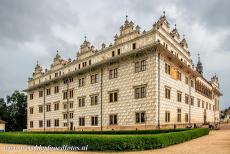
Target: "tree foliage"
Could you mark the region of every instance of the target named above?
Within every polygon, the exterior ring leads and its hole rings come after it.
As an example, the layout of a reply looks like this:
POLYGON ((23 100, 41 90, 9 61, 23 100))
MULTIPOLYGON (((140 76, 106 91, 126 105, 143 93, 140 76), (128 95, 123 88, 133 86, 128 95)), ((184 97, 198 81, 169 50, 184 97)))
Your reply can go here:
POLYGON ((21 130, 26 128, 27 121, 26 123, 27 115, 27 110, 26 103, 27 98, 25 94, 15 90, 11 96, 7 96, 6 101, 2 98, 0 98, 0 118, 3 120, 7 122, 6 125, 6 131, 21 131, 21 130))

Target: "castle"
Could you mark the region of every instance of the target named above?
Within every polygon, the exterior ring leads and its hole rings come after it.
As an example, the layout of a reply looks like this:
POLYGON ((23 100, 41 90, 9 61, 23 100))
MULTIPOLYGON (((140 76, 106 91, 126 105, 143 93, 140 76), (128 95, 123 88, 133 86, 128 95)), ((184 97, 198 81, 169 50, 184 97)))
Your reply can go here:
POLYGON ((141 31, 140 27, 136 25, 126 17, 124 24, 120 28, 120 32, 114 36, 114 42, 108 45, 103 43, 100 49, 95 49, 86 38, 77 53, 76 59, 72 60, 70 59, 66 60, 62 59, 58 52, 54 58, 50 68, 43 71, 42 67, 37 63, 32 76, 28 81, 28 88, 25 90, 28 94, 28 108, 27 127, 28 131, 53 131, 76 130, 118 130, 141 129, 150 129, 180 127, 185 127, 191 125, 201 125, 207 123, 214 123, 219 122, 220 105, 219 100, 221 93, 219 87, 219 81, 217 75, 213 76, 210 81, 204 78, 202 64, 199 58, 196 68, 193 64, 186 39, 181 37, 176 27, 171 30, 164 12, 164 14, 153 25, 149 31, 141 31))

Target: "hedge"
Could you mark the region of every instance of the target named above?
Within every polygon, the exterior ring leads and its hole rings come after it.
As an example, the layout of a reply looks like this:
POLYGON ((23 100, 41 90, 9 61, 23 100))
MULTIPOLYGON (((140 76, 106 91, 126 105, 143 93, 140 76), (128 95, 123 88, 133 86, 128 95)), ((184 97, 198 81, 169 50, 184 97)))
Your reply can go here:
POLYGON ((111 131, 54 131, 40 132, 42 131, 38 132, 28 132, 26 133, 39 134, 45 134, 43 133, 50 134, 114 134, 118 135, 123 134, 158 134, 163 133, 176 132, 189 130, 192 128, 179 128, 177 129, 166 129, 150 130, 121 130, 115 131, 117 130, 111 131))
POLYGON ((26 144, 32 145, 53 146, 64 146, 62 145, 71 146, 84 146, 88 145, 88 150, 98 150, 105 151, 109 150, 116 151, 125 151, 136 150, 153 149, 167 147, 167 146, 180 143, 196 138, 209 134, 209 129, 205 128, 200 128, 196 129, 193 129, 185 131, 167 133, 157 134, 132 135, 103 135, 93 134, 95 135, 89 134, 40 134, 18 133, 10 133, 8 132, 4 133, 0 133, 0 143, 26 144))

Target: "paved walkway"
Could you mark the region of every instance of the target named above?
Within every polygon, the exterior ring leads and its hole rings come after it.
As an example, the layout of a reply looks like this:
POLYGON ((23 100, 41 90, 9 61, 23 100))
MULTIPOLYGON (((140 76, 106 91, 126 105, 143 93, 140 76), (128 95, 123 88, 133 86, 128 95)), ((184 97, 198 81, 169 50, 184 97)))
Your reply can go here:
MULTIPOLYGON (((224 129, 215 131, 211 131, 209 135, 196 139, 180 144, 174 145, 166 148, 154 150, 141 151, 131 152, 120 152, 118 153, 127 154, 230 154, 230 129, 224 127, 224 129)), ((33 151, 19 150, 21 151, 14 150, 10 150, 8 151, 4 150, 5 145, 6 146, 19 146, 21 145, 0 144, 0 154, 52 154, 92 154, 90 153, 97 154, 104 154, 109 152, 83 152, 63 151, 33 151)))

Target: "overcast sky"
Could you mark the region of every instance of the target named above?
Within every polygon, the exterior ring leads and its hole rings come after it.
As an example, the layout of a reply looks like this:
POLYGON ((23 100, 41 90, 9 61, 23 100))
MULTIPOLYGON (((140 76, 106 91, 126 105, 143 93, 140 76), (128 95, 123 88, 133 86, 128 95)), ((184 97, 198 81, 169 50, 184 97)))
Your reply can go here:
POLYGON ((209 79, 216 73, 219 75, 221 89, 224 95, 221 99, 222 108, 230 105, 230 97, 229 93, 230 89, 230 13, 230 0, 224 0, 164 0, 90 0, 29 0, 0 0, 0 98, 10 94, 16 89, 21 90, 27 88, 27 79, 33 72, 37 59, 44 68, 49 68, 56 51, 59 50, 62 57, 74 59, 78 50, 86 35, 88 40, 98 49, 104 41, 107 44, 113 41, 114 35, 119 32, 119 27, 124 22, 126 13, 128 18, 141 27, 141 30, 149 30, 158 19, 164 10, 165 10, 172 29, 175 22, 181 36, 185 34, 194 63, 197 64, 197 54, 200 53, 204 68, 204 76, 209 79))

